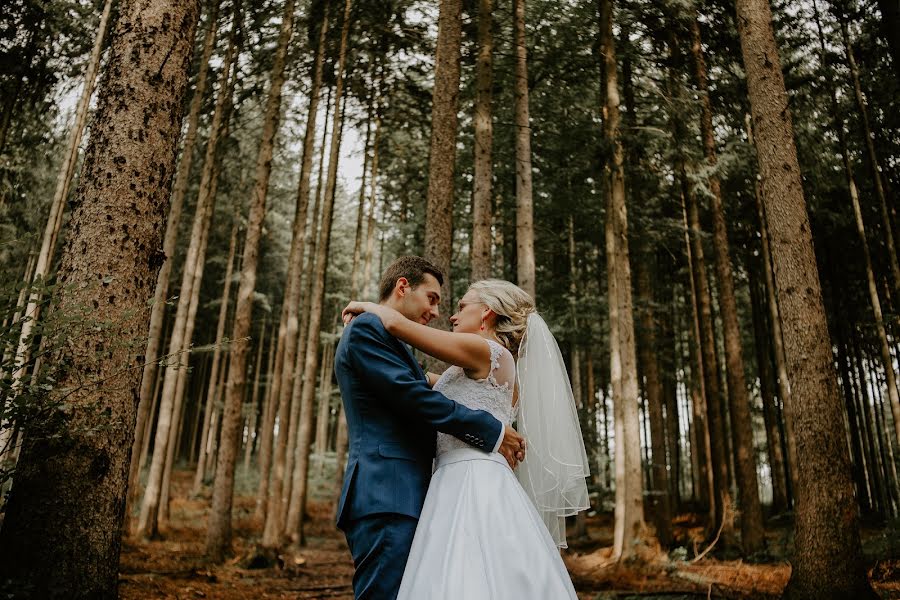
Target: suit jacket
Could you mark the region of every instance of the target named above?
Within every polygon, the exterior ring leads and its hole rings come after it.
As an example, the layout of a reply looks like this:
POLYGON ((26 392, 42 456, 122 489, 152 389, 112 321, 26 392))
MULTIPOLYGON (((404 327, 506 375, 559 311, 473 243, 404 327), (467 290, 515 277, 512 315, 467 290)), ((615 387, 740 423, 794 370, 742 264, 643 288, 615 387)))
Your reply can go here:
POLYGON ((345 330, 335 353, 335 373, 340 388, 348 427, 349 449, 346 469, 337 514, 338 526, 371 514, 394 513, 419 518, 431 476, 437 431, 451 434, 475 447, 489 451, 495 448, 504 430, 502 423, 486 411, 472 411, 430 388, 424 373, 405 344, 388 333, 378 317, 367 312, 355 318, 345 330))

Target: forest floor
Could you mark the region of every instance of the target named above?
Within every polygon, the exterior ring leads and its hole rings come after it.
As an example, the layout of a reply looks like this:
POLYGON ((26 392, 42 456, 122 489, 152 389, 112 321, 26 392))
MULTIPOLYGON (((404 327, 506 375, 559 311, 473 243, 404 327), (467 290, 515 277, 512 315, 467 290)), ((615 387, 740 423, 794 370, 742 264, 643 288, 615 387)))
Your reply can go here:
MULTIPOLYGON (((178 470, 173 475, 173 494, 170 525, 162 532, 162 539, 146 542, 124 539, 120 571, 120 596, 121 600, 202 598, 232 600, 251 598, 268 599, 352 599, 352 561, 343 536, 333 525, 333 506, 324 479, 312 487, 309 520, 306 524, 307 546, 287 549, 279 556, 280 567, 254 568, 247 561, 253 556, 261 525, 253 520, 255 482, 239 478, 234 510, 234 558, 223 565, 209 565, 203 554, 209 497, 187 498, 193 473, 178 470)), ((571 543, 564 557, 581 600, 634 599, 700 600, 707 598, 778 599, 790 576, 790 567, 784 558, 790 550, 790 524, 784 520, 772 522, 767 532, 769 553, 763 562, 753 564, 741 561, 717 547, 696 563, 678 558, 705 548, 697 541, 703 530, 688 514, 676 519, 676 544, 682 548, 666 554, 651 552, 643 568, 620 568, 607 565, 612 538, 612 516, 606 514, 588 517, 588 539, 571 543)), ((864 528, 863 535, 865 551, 870 564, 870 579, 883 598, 900 599, 900 544, 897 528, 864 528)))

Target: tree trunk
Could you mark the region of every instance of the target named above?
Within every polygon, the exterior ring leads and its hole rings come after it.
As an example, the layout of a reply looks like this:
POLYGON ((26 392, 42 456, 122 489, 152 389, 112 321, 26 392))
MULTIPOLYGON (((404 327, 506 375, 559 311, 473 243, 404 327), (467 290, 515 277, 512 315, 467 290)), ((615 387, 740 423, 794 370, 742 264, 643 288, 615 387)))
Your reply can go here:
POLYGON ((202 488, 205 472, 208 439, 211 417, 220 388, 218 384, 219 380, 220 365, 223 357, 223 349, 224 337, 230 299, 231 285, 240 224, 240 216, 239 211, 235 205, 232 228, 229 244, 229 252, 223 286, 211 367, 205 405, 203 412, 204 416, 201 428, 201 439, 196 468, 191 494, 195 496, 199 494, 202 488))
POLYGON ((455 194, 455 170, 461 61, 462 0, 440 0, 437 40, 435 54, 435 76, 432 102, 430 152, 424 248, 425 256, 443 271, 444 279, 441 290, 440 317, 435 319, 434 326, 440 329, 449 329, 449 316, 451 312, 452 297, 451 274, 453 226, 453 209, 455 194))
MULTIPOLYGON (((145 364, 143 370, 137 416, 136 435, 132 452, 133 458, 144 441, 141 437, 146 430, 149 436, 149 427, 145 426, 152 402, 151 393, 159 363, 160 342, 167 302, 172 265, 178 237, 178 232, 191 170, 200 112, 207 85, 210 58, 214 49, 218 22, 219 0, 212 0, 199 68, 196 88, 192 98, 184 143, 169 208, 163 245, 163 262, 158 277, 151 306, 150 327, 144 356, 145 364)), ((139 489, 138 481, 141 465, 131 464, 129 474, 129 506, 138 499, 139 489)))
POLYGON ((475 281, 491 277, 492 250, 492 165, 493 143, 492 109, 493 67, 493 0, 479 0, 478 9, 478 45, 474 126, 475 130, 473 207, 472 212, 473 224, 471 254, 471 280, 475 281))
POLYGON ((605 235, 607 259, 610 332, 610 373, 614 398, 616 441, 616 495, 613 558, 617 561, 626 561, 635 558, 641 542, 646 536, 643 514, 643 486, 641 468, 640 427, 638 409, 638 387, 631 291, 631 277, 629 260, 625 180, 624 175, 624 151, 619 129, 619 95, 617 79, 615 44, 613 34, 613 0, 601 0, 601 54, 605 62, 606 94, 604 110, 604 132, 613 149, 613 154, 606 167, 609 184, 606 212, 605 235))
MULTIPOLYGON (((885 372, 889 402, 892 413, 896 440, 900 444, 900 397, 881 307, 861 210, 858 192, 844 137, 843 123, 837 118, 836 99, 832 88, 832 104, 836 130, 840 137, 842 161, 847 179, 857 232, 860 237, 865 262, 870 302, 874 314, 882 361, 885 372)), ((879 202, 882 220, 882 230, 885 236, 893 281, 894 289, 900 297, 900 267, 897 256, 878 159, 875 152, 873 136, 869 124, 867 105, 861 89, 858 71, 850 42, 846 20, 843 14, 840 16, 842 36, 853 80, 855 94, 863 125, 869 159, 872 166, 876 192, 879 202)), ((816 9, 817 22, 819 13, 816 9)))
POLYGON ((366 248, 362 281, 359 291, 363 298, 372 299, 374 294, 371 290, 372 286, 372 268, 374 257, 375 235, 377 228, 376 216, 377 198, 377 182, 379 159, 379 145, 381 137, 382 113, 381 96, 376 109, 375 135, 372 150, 372 163, 370 179, 370 191, 369 208, 367 221, 366 248))
MULTIPOLYGON (((284 519, 285 527, 271 532, 268 521, 262 544, 270 546, 277 544, 277 536, 283 533, 295 541, 303 541, 302 519, 306 505, 308 461, 312 432, 313 403, 319 355, 319 341, 324 303, 329 252, 333 219, 339 155, 343 127, 344 109, 338 110, 341 105, 348 49, 352 0, 346 0, 344 8, 337 76, 335 84, 335 108, 328 169, 322 207, 322 222, 313 277, 313 285, 309 306, 309 323, 306 338, 302 385, 300 399, 300 413, 295 450, 296 456, 291 472, 286 472, 284 477, 291 476, 291 496, 284 519)), ((274 506, 270 501, 270 512, 274 506)))
POLYGON ((239 442, 238 438, 246 377, 246 365, 249 346, 247 339, 250 329, 262 227, 266 210, 266 200, 271 170, 274 143, 278 128, 287 53, 293 31, 294 13, 294 0, 287 0, 284 7, 278 42, 274 56, 256 167, 255 184, 250 201, 250 208, 239 288, 237 293, 230 365, 216 467, 216 475, 206 539, 206 555, 212 562, 221 562, 230 550, 235 461, 239 442))
POLYGON ((756 358, 760 384, 760 391, 767 442, 767 453, 773 492, 772 512, 776 514, 783 512, 788 508, 788 494, 779 424, 780 416, 773 388, 773 378, 770 345, 768 341, 763 294, 757 282, 757 268, 751 265, 752 257, 748 256, 748 273, 751 301, 751 313, 753 324, 756 352, 756 358))
MULTIPOLYGON (((166 367, 160 402, 153 455, 136 531, 140 535, 149 538, 157 537, 159 524, 159 510, 166 494, 165 470, 171 450, 168 442, 173 439, 171 430, 176 428, 180 406, 179 379, 183 377, 189 361, 190 346, 194 320, 191 313, 196 314, 196 304, 204 267, 209 229, 214 208, 218 175, 218 140, 226 134, 232 87, 236 73, 231 71, 235 48, 233 35, 220 74, 220 85, 206 149, 200 187, 190 240, 185 261, 177 309, 168 350, 169 359, 176 361, 166 367)), ((239 26, 236 20, 233 25, 234 30, 239 26)))
POLYGON ((251 462, 251 458, 255 440, 255 434, 260 408, 258 404, 262 366, 263 349, 265 341, 265 334, 266 322, 262 323, 256 358, 254 365, 254 376, 253 389, 251 403, 252 412, 249 419, 247 439, 244 449, 244 471, 249 472, 251 462))
MULTIPOLYGON (((888 202, 879 159, 875 147, 875 135, 870 125, 868 104, 862 89, 858 66, 856 62, 849 34, 846 16, 839 6, 838 15, 843 43, 852 80, 854 93, 863 129, 866 150, 872 172, 873 182, 878 200, 883 232, 885 237, 894 293, 900 298, 900 264, 895 243, 894 233, 889 214, 888 202)), ((900 416, 900 408, 894 395, 891 399, 893 413, 896 421, 900 416)), ((896 431, 900 442, 900 425, 898 423, 896 431)), ((815 6, 817 23, 818 21, 818 10, 815 6)))
POLYGON ((759 498, 750 404, 744 369, 743 353, 729 246, 720 181, 716 170, 717 154, 712 119, 712 111, 708 88, 707 68, 701 42, 700 25, 696 17, 692 22, 692 49, 697 87, 700 93, 701 115, 700 121, 706 165, 710 172, 708 179, 710 207, 713 219, 713 241, 719 305, 723 326, 730 422, 733 442, 741 526, 741 539, 744 555, 751 555, 763 549, 765 542, 762 512, 759 498))
POLYGON ((89 327, 79 336, 70 338, 53 359, 62 368, 56 390, 66 391, 64 412, 57 392, 41 418, 29 424, 0 536, 0 579, 10 581, 13 589, 27 589, 32 598, 115 598, 117 590, 120 545, 139 380, 138 359, 131 346, 147 333, 148 302, 160 263, 159 247, 169 187, 176 160, 176 145, 199 8, 197 1, 166 2, 159 0, 142 4, 126 1, 122 8, 111 45, 108 76, 100 87, 96 114, 59 273, 62 290, 54 310, 60 314, 76 314, 80 307, 93 306, 93 316, 112 325, 113 329, 89 327))
POLYGON ((736 0, 737 20, 747 78, 762 184, 762 194, 771 230, 775 280, 784 317, 786 354, 793 394, 787 418, 794 421, 799 463, 795 533, 797 551, 785 596, 793 600, 801 598, 877 598, 867 580, 860 544, 857 508, 853 493, 838 387, 809 222, 778 51, 773 32, 771 10, 768 0, 736 0))
POLYGON ((516 49, 515 89, 516 153, 516 216, 517 284, 535 298, 535 267, 534 244, 532 167, 531 158, 531 133, 529 113, 529 99, 527 65, 527 51, 525 31, 525 0, 513 0, 514 10, 514 42, 516 49))
POLYGON ((329 342, 323 351, 322 372, 320 379, 321 388, 317 419, 316 420, 315 453, 322 458, 328 450, 331 412, 330 392, 331 388, 331 374, 333 365, 334 343, 329 342))
POLYGON ((638 348, 641 366, 645 381, 645 397, 647 402, 650 430, 649 445, 651 449, 651 477, 652 489, 650 501, 657 538, 664 548, 668 548, 673 542, 666 450, 665 427, 663 413, 662 385, 657 354, 658 345, 656 333, 655 302, 653 295, 651 265, 651 255, 646 251, 635 264, 636 290, 640 306, 639 313, 642 338, 638 348))
MULTIPOLYGON (((356 228, 351 266, 350 289, 350 298, 355 299, 359 298, 360 284, 361 267, 364 220, 366 213, 366 177, 369 169, 373 122, 375 118, 374 113, 374 100, 369 92, 367 100, 366 131, 364 145, 364 158, 360 184, 357 215, 356 228)), ((370 76, 369 88, 374 88, 373 83, 370 76)), ((374 71, 375 58, 373 55, 371 58, 374 71)))

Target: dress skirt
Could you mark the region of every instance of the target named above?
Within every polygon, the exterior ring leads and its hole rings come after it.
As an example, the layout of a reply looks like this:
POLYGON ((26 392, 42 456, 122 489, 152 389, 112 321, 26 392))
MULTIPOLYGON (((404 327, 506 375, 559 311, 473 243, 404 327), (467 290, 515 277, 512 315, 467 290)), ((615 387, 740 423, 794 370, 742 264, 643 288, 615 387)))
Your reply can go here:
POLYGON ((399 591, 398 600, 578 600, 573 585, 555 544, 541 518, 501 454, 466 448, 452 450, 440 455, 425 501, 399 591))

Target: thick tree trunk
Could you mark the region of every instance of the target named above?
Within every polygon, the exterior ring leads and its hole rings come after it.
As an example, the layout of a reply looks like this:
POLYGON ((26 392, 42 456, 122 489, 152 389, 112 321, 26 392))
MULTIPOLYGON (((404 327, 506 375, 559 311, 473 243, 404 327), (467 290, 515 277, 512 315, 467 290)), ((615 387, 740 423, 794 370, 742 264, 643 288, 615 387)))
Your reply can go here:
POLYGON ((82 336, 69 338, 53 361, 63 367, 57 382, 57 391, 67 390, 63 412, 58 392, 42 419, 29 423, 0 537, 0 578, 36 598, 116 598, 119 556, 139 380, 138 361, 130 345, 147 334, 148 302, 160 263, 159 249, 169 188, 176 160, 176 146, 199 8, 197 1, 166 2, 161 0, 140 4, 128 1, 123 4, 111 46, 109 72, 100 89, 98 105, 58 279, 67 292, 58 297, 55 312, 74 315, 83 306, 94 306, 93 315, 114 328, 87 328, 82 336))
MULTIPOLYGON (((167 302, 172 265, 177 243, 178 232, 191 170, 200 113, 207 85, 210 58, 214 49, 218 22, 219 0, 212 0, 199 68, 196 87, 192 98, 184 143, 169 208, 163 245, 163 263, 158 276, 151 309, 149 334, 144 355, 145 365, 143 371, 137 416, 136 435, 132 452, 133 459, 142 444, 144 432, 149 435, 149 427, 145 426, 153 399, 150 397, 156 373, 159 368, 159 351, 167 302)), ((138 499, 139 489, 138 481, 141 465, 132 463, 129 474, 129 506, 138 499)))
POLYGON ((867 580, 860 544, 857 508, 853 493, 840 399, 809 222, 780 61, 772 26, 771 8, 767 0, 736 0, 737 20, 746 71, 761 175, 762 193, 771 230, 775 280, 785 324, 785 346, 793 395, 788 418, 794 420, 798 454, 797 493, 798 508, 795 512, 796 554, 786 596, 794 600, 802 598, 877 598, 867 580))
POLYGON ((532 166, 531 159, 531 133, 529 113, 529 99, 527 65, 527 51, 525 29, 525 0, 513 0, 514 10, 514 42, 516 49, 515 88, 516 154, 516 214, 517 282, 520 287, 534 297, 536 292, 535 285, 535 267, 534 244, 532 166))
POLYGON ((267 525, 264 535, 264 545, 273 545, 278 540, 274 537, 284 532, 291 540, 303 542, 303 515, 305 511, 309 455, 312 433, 313 405, 319 356, 319 342, 324 304, 329 251, 331 240, 339 155, 343 126, 344 110, 338 110, 342 100, 348 48, 352 0, 346 0, 344 7, 337 78, 335 84, 335 108, 328 169, 323 199, 321 230, 312 282, 313 286, 309 306, 309 323, 306 338, 305 356, 302 370, 303 376, 300 400, 300 414, 295 448, 296 456, 291 472, 286 472, 284 477, 291 476, 291 497, 284 515, 285 527, 273 533, 267 525))
POLYGON ((231 285, 240 224, 240 214, 236 207, 229 244, 229 251, 222 293, 212 360, 206 397, 203 420, 201 426, 200 445, 191 494, 195 496, 200 493, 204 479, 207 454, 207 445, 212 413, 221 388, 218 384, 220 367, 223 356, 223 344, 231 292, 231 285))
POLYGON ((256 167, 255 184, 251 198, 239 288, 237 293, 229 375, 226 389, 213 495, 206 540, 206 557, 215 562, 221 562, 230 550, 235 461, 239 442, 238 438, 246 377, 246 365, 249 346, 247 339, 250 330, 260 245, 275 139, 278 129, 287 54, 293 31, 295 0, 287 0, 284 6, 281 25, 270 77, 270 86, 263 121, 263 127, 256 167))
POLYGON ((440 0, 437 41, 435 55, 435 80, 432 99, 431 132, 424 251, 426 257, 442 270, 444 279, 441 291, 440 317, 435 319, 434 326, 441 329, 449 329, 449 316, 451 312, 452 297, 451 274, 453 223, 453 209, 455 194, 455 171, 461 60, 462 0, 440 0))
POLYGON ((613 149, 613 154, 606 167, 609 184, 606 214, 605 239, 607 258, 610 335, 610 373, 614 398, 616 441, 616 497, 613 557, 617 562, 634 559, 642 541, 647 536, 643 519, 643 487, 641 465, 640 428, 638 409, 638 386, 631 290, 631 276, 629 260, 625 180, 624 175, 624 151, 619 129, 619 97, 613 29, 613 0, 602 0, 601 5, 601 54, 605 63, 606 94, 604 112, 604 132, 613 149))
POLYGON ((722 318, 731 431, 733 443, 741 527, 741 542, 745 555, 751 555, 763 549, 765 542, 762 512, 759 497, 749 395, 746 384, 740 326, 738 318, 729 244, 720 183, 717 171, 717 151, 713 128, 711 103, 709 97, 706 61, 702 48, 699 20, 692 20, 692 52, 694 60, 695 78, 700 93, 701 115, 701 133, 707 166, 710 172, 708 179, 714 235, 713 241, 719 305, 722 318))
MULTIPOLYGON (((168 350, 171 362, 166 368, 161 395, 153 455, 136 531, 141 536, 153 538, 159 533, 159 510, 166 494, 165 470, 172 450, 168 442, 173 439, 171 430, 176 429, 181 399, 179 387, 183 390, 184 369, 188 366, 193 323, 192 308, 195 315, 205 261, 208 235, 215 202, 218 170, 217 163, 219 138, 227 134, 227 123, 234 76, 232 69, 235 48, 233 36, 223 63, 220 85, 206 149, 198 199, 188 248, 184 266, 178 304, 168 350)), ((233 25, 236 31, 238 24, 236 20, 233 25)))
POLYGON ((475 130, 473 207, 472 212, 473 224, 471 254, 471 281, 490 278, 492 269, 492 172, 493 147, 492 106, 493 71, 493 0, 479 0, 478 9, 478 45, 474 126, 475 130))
POLYGON ((651 256, 649 252, 645 252, 635 264, 636 290, 638 296, 641 340, 638 350, 645 383, 644 387, 648 410, 650 431, 652 496, 650 502, 657 539, 664 548, 669 547, 673 541, 667 464, 666 435, 663 413, 663 392, 657 353, 658 344, 656 335, 655 300, 652 287, 651 256))

